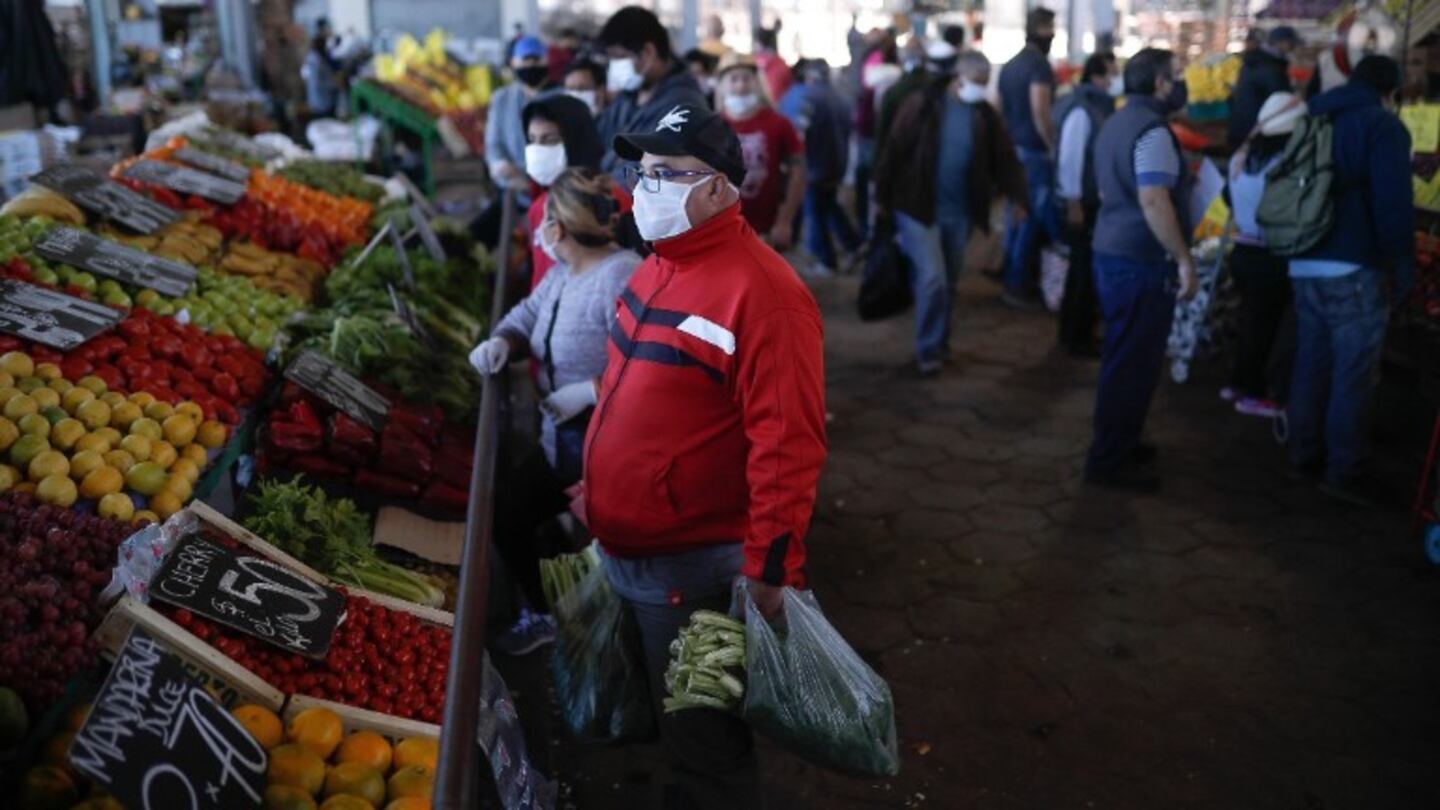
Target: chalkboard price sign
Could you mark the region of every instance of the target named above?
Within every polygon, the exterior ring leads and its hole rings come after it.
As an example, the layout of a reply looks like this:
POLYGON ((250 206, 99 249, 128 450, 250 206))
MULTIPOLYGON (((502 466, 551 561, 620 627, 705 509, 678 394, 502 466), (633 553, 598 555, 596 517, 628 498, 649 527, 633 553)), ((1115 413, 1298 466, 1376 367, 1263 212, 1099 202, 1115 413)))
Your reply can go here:
POLYGON ((256 739, 184 670, 182 660, 138 626, 133 629, 68 751, 68 762, 131 810, 200 810, 204 808, 259 808, 266 785, 267 755, 256 739))
POLYGON ((228 180, 243 184, 248 184, 250 176, 250 169, 243 165, 191 147, 184 147, 175 151, 172 156, 179 161, 211 173, 228 180))
POLYGON ((383 429, 391 404, 388 400, 332 361, 313 351, 305 351, 285 370, 284 376, 378 433, 383 429))
POLYGON ((149 288, 173 298, 184 297, 197 275, 197 270, 191 266, 140 251, 76 228, 54 226, 33 247, 44 258, 61 262, 126 283, 149 288))
POLYGON ((179 221, 179 213, 149 198, 113 181, 86 167, 62 163, 31 177, 32 182, 46 187, 63 195, 75 203, 102 218, 112 220, 140 233, 148 234, 179 221))
POLYGON ((150 585, 150 595, 302 655, 319 658, 325 656, 344 610, 344 598, 338 591, 322 586, 266 558, 234 552, 192 534, 184 536, 168 555, 150 585))
POLYGON ((236 203, 246 192, 245 185, 179 165, 160 161, 142 159, 133 164, 124 171, 124 176, 140 181, 163 186, 183 194, 191 194, 226 205, 236 203))
POLYGON ((116 325, 125 315, 119 310, 42 287, 10 279, 0 279, 0 332, 36 342, 66 352, 116 325))

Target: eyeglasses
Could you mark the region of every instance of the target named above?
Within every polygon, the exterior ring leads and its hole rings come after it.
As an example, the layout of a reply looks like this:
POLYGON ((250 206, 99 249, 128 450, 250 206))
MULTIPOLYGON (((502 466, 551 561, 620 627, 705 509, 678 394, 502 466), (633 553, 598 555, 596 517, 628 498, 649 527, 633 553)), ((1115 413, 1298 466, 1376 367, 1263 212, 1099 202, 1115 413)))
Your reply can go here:
POLYGON ((692 170, 646 169, 636 164, 627 167, 627 178, 633 187, 640 187, 648 193, 659 193, 661 181, 669 181, 683 177, 702 177, 715 175, 719 173, 712 170, 692 170))

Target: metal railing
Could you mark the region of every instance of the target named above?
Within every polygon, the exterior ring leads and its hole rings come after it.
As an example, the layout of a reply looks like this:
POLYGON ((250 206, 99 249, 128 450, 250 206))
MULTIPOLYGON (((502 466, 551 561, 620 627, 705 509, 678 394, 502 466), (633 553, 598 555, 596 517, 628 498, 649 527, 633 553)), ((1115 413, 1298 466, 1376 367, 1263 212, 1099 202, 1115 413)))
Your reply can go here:
MULTIPOLYGON (((485 379, 479 409, 470 492, 441 733, 439 757, 432 806, 438 810, 470 810, 479 807, 483 787, 489 782, 489 773, 478 740, 479 708, 484 671, 484 650, 494 510, 494 495, 502 400, 507 395, 504 371, 485 379)), ((503 191, 500 236, 495 254, 496 264, 491 319, 492 328, 504 314, 507 275, 515 217, 515 202, 511 191, 503 191)))

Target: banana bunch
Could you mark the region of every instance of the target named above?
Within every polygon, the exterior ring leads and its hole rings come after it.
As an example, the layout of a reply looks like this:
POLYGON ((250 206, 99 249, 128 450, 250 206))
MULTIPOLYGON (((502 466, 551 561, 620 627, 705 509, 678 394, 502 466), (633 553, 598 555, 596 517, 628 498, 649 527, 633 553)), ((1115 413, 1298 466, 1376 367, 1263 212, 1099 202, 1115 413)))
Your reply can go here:
POLYGON ((107 225, 101 229, 101 234, 108 238, 126 245, 155 255, 196 266, 212 264, 223 243, 223 235, 219 230, 200 221, 200 212, 191 211, 186 213, 181 221, 166 227, 152 235, 142 236, 126 234, 107 225))
POLYGON ((233 243, 217 267, 223 272, 248 277, 255 286, 275 293, 292 295, 307 304, 313 301, 317 290, 326 275, 325 268, 318 263, 289 254, 270 251, 249 242, 233 243))
POLYGON ((1188 96, 1190 103, 1213 103, 1227 100, 1233 87, 1237 81, 1242 63, 1238 56, 1230 55, 1218 60, 1203 60, 1192 63, 1185 68, 1184 73, 1188 96))
POLYGON ((21 218, 45 216, 57 222, 84 227, 86 221, 83 212, 62 195, 38 185, 31 185, 25 191, 8 201, 0 210, 0 215, 11 215, 21 218))

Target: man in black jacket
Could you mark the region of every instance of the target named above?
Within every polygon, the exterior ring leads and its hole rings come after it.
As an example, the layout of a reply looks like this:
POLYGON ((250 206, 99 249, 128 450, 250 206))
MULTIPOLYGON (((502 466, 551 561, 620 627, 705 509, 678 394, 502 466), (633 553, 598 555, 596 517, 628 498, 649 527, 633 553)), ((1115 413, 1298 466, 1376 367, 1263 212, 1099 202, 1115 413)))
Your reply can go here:
POLYGON ((1242 68, 1230 99, 1230 114, 1228 136, 1229 144, 1232 149, 1238 148, 1249 135, 1256 123, 1260 107, 1272 93, 1292 91, 1292 86, 1289 75, 1289 56, 1302 44, 1297 31, 1289 26, 1278 26, 1269 33, 1266 44, 1244 54, 1242 68))

